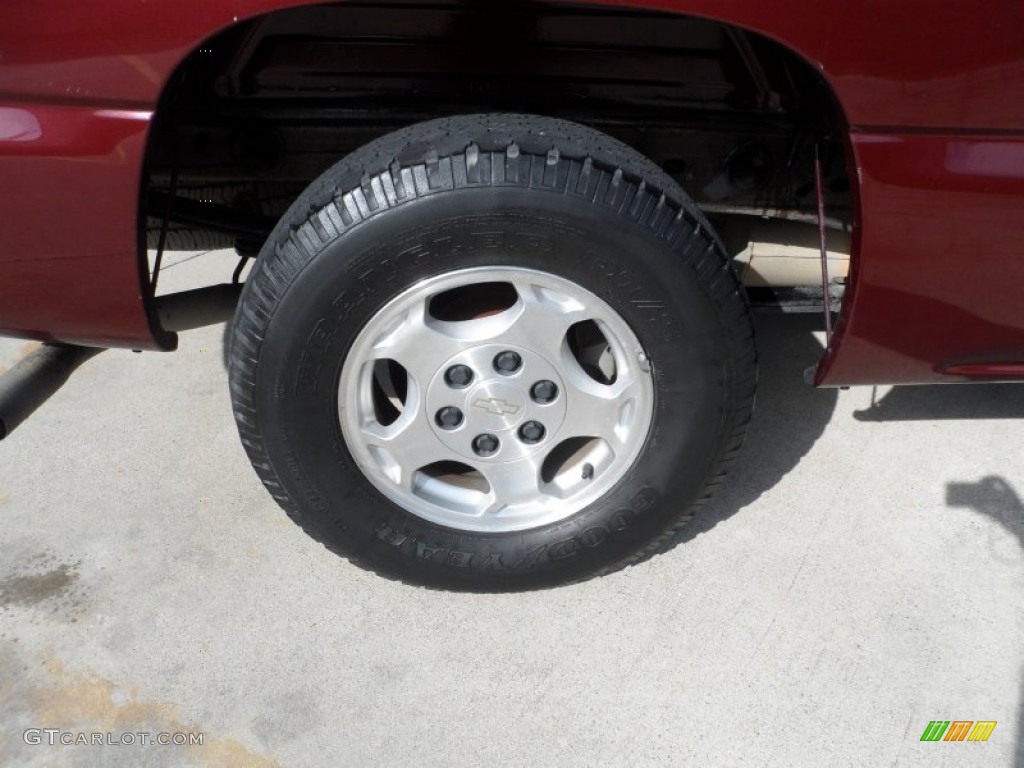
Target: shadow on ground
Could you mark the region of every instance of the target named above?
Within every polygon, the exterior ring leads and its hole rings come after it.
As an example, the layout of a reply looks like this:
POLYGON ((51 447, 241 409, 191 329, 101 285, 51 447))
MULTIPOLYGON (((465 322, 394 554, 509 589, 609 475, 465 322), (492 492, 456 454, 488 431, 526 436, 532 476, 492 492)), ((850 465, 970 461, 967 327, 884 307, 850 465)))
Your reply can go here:
POLYGON ((869 408, 853 412, 857 421, 874 422, 930 420, 1009 419, 1024 419, 1024 384, 985 384, 981 385, 917 386, 896 386, 879 399, 872 398, 872 404, 869 408), (971 393, 965 397, 965 387, 971 393))
MULTIPOLYGON (((741 456, 725 484, 678 537, 664 548, 669 549, 703 534, 756 500, 799 464, 831 421, 839 394, 834 390, 815 390, 803 383, 803 370, 816 363, 823 349, 813 333, 823 330, 820 315, 760 315, 757 319, 760 378, 755 412, 741 456)), ((948 386, 896 386, 868 407, 853 414, 858 421, 892 422, 924 420, 1024 419, 1024 384, 980 384, 948 386)), ((1014 536, 1017 544, 1024 550, 1024 502, 1012 486, 1002 477, 991 475, 972 482, 949 482, 946 489, 947 506, 969 509, 993 519, 1014 536)), ((1024 688, 1018 703, 1015 768, 1024 768, 1024 688)), ((992 556, 1000 561, 1016 555, 1002 550, 1006 539, 991 539, 992 556)))
POLYGON ((755 316, 759 362, 759 381, 754 414, 739 458, 723 485, 674 541, 666 546, 666 550, 699 536, 753 502, 788 474, 810 450, 831 420, 837 403, 838 391, 833 389, 815 389, 805 383, 803 376, 805 369, 817 363, 824 349, 813 333, 823 330, 823 317, 818 314, 783 315, 766 313, 755 316))
MULTIPOLYGON (((1019 546, 1024 549, 1024 504, 1012 486, 1001 477, 992 475, 975 482, 951 482, 947 484, 946 501, 948 506, 956 508, 967 508, 993 519, 1014 536, 1019 546)), ((1015 764, 1017 768, 1024 768, 1024 689, 1022 689, 1018 707, 1018 723, 1015 735, 1016 747, 1015 764)), ((998 543, 990 541, 993 557, 1002 560, 1003 555, 998 548, 998 543)))

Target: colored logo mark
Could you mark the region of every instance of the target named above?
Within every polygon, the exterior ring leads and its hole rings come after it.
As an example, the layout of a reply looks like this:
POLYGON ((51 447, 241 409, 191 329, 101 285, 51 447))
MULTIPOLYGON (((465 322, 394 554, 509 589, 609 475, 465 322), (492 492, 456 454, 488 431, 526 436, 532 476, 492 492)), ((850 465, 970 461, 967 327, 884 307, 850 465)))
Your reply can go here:
POLYGON ((998 722, 996 721, 930 721, 919 741, 987 741, 998 722))

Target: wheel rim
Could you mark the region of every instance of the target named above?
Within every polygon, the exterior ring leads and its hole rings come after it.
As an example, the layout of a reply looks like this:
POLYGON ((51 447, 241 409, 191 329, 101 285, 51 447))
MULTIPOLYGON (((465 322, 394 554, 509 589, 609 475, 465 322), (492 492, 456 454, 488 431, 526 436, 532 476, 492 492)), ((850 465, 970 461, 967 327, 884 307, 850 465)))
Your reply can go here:
POLYGON ((617 312, 596 295, 557 275, 528 269, 480 267, 455 271, 414 284, 379 310, 357 336, 343 366, 338 391, 339 419, 346 445, 364 474, 381 493, 408 511, 431 522, 460 530, 495 533, 525 530, 565 519, 609 492, 634 464, 648 434, 655 406, 648 360, 635 334, 617 312))

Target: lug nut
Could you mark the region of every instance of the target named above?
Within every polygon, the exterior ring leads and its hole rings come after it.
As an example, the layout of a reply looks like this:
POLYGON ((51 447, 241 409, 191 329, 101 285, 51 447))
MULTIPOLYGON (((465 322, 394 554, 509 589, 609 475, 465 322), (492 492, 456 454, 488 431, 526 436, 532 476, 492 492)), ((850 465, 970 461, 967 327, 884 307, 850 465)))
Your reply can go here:
POLYGON ((482 457, 486 457, 492 455, 497 452, 500 444, 498 438, 492 434, 484 433, 475 437, 472 443, 472 447, 475 453, 482 457))
POLYGON ((445 406, 438 410, 435 416, 435 420, 439 427, 443 429, 450 430, 456 429, 463 421, 463 414, 459 408, 452 406, 445 406))
POLYGON ((521 425, 518 431, 519 438, 525 443, 530 444, 535 444, 541 441, 545 437, 546 430, 543 424, 537 421, 530 421, 525 422, 521 425))
POLYGON ((520 355, 515 352, 506 350, 499 353, 495 356, 493 363, 495 370, 502 374, 509 375, 513 374, 521 368, 522 362, 520 355))
POLYGON ((549 380, 540 380, 533 384, 530 391, 531 398, 538 404, 548 404, 554 401, 558 395, 558 388, 556 384, 549 380))
POLYGON ((444 375, 445 380, 449 387, 461 389, 467 387, 473 380, 474 376, 473 371, 467 366, 458 364, 452 366, 447 369, 444 375))

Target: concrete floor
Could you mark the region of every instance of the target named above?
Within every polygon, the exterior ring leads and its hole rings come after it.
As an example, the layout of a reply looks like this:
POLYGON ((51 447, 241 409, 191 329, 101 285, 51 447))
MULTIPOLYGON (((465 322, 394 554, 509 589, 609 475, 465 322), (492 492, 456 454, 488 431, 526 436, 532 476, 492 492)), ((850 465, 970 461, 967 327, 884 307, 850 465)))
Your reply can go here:
MULTIPOLYGON (((632 569, 581 585, 532 594, 484 596, 430 592, 384 581, 351 566, 306 537, 271 501, 248 466, 231 418, 219 327, 185 334, 175 355, 108 352, 94 359, 0 448, 0 766, 447 766, 962 766, 1024 768, 1021 729, 1024 616, 1024 387, 995 386, 814 391, 801 384, 801 372, 821 352, 817 317, 759 317, 763 385, 747 445, 731 480, 676 548, 632 569), (203 747, 24 744, 23 731, 34 726, 70 732, 202 732, 203 747), (933 719, 999 721, 986 743, 921 743, 921 733, 933 719)), ((230 272, 232 264, 215 254, 177 264, 162 278, 169 289, 230 272)), ((28 346, 0 341, 0 365, 9 366, 28 346)))

